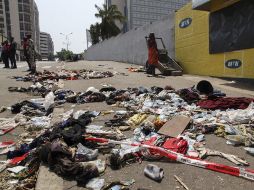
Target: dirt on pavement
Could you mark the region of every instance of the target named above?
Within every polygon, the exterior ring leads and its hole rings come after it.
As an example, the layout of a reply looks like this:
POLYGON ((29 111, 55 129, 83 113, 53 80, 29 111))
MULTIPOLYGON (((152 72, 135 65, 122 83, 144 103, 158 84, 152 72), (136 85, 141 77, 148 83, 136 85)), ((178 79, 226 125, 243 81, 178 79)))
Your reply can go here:
MULTIPOLYGON (((215 88, 224 91, 228 96, 243 97, 254 97, 254 92, 247 89, 236 88, 228 85, 229 81, 211 77, 205 77, 188 75, 152 78, 143 73, 138 73, 130 72, 126 69, 132 65, 123 63, 111 62, 101 62, 79 61, 81 62, 67 63, 46 62, 38 63, 39 70, 43 70, 44 67, 48 70, 56 70, 60 68, 71 69, 86 69, 116 72, 115 76, 111 78, 87 80, 65 81, 65 88, 77 91, 84 91, 89 87, 101 88, 103 84, 110 84, 118 89, 122 88, 143 86, 146 87, 159 86, 163 87, 169 85, 177 89, 186 87, 190 87, 197 84, 197 82, 204 79, 209 81, 213 84, 215 88)), ((105 173, 101 178, 104 178, 106 182, 117 180, 126 180, 135 179, 136 183, 129 188, 132 189, 144 188, 153 190, 180 189, 185 189, 175 180, 174 175, 179 176, 188 187, 193 190, 237 190, 242 189, 249 190, 253 189, 254 182, 239 178, 178 163, 165 160, 157 162, 152 162, 164 169, 165 176, 161 183, 157 183, 149 179, 144 176, 144 168, 150 162, 144 161, 140 164, 138 163, 132 164, 114 172, 108 167, 105 173)), ((27 69, 23 62, 17 70, 12 70, 0 69, 0 106, 9 106, 20 101, 33 98, 27 94, 17 93, 9 93, 7 88, 11 86, 24 87, 31 86, 31 82, 19 82, 9 78, 16 75, 21 76, 26 74, 25 70, 27 69)), ((206 135, 206 147, 223 152, 237 155, 247 160, 250 164, 250 168, 254 168, 254 157, 247 154, 243 147, 234 147, 227 145, 225 139, 216 137, 215 135, 206 135)), ((75 106, 74 109, 77 110, 81 109, 101 111, 117 109, 103 103, 91 103, 75 106)), ((64 189, 76 190, 85 188, 75 186, 76 182, 64 180, 62 184, 53 184, 57 187, 64 189)), ((0 140, 14 139, 18 139, 18 135, 23 132, 22 128, 18 128, 8 134, 0 137, 0 140)), ((99 116, 92 124, 102 124, 113 116, 111 114, 104 116, 99 116)), ((222 158, 212 158, 210 157, 206 160, 217 162, 222 164, 233 165, 230 162, 222 158)), ((0 114, 0 117, 14 117, 9 111, 0 114)), ((72 104, 65 104, 63 109, 68 110, 73 109, 72 104)), ((54 179, 50 182, 54 183, 54 179)), ((136 65, 131 66, 138 67, 136 65)), ((1 159, 5 159, 3 156, 1 159)))

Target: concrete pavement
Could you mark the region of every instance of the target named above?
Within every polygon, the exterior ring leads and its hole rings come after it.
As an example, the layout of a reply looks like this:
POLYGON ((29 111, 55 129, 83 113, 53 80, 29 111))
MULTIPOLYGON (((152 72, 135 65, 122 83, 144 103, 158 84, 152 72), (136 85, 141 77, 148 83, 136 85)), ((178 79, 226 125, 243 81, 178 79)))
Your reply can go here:
MULTIPOLYGON (((151 78, 143 73, 134 73, 130 72, 126 69, 132 65, 123 63, 111 62, 99 62, 79 61, 81 62, 67 63, 43 62, 38 63, 38 69, 43 71, 43 68, 49 70, 55 70, 63 68, 68 69, 87 69, 103 71, 109 71, 116 72, 115 76, 111 78, 87 80, 65 81, 65 88, 77 91, 83 91, 92 85, 96 88, 101 88, 101 84, 110 84, 116 88, 137 87, 142 86, 146 87, 157 86, 163 87, 169 85, 177 89, 186 87, 190 87, 194 85, 199 81, 205 79, 210 81, 216 88, 221 90, 229 96, 239 96, 254 97, 253 87, 249 85, 248 89, 241 89, 242 84, 216 78, 187 75, 174 77, 156 78, 151 78)), ((238 178, 185 165, 166 161, 158 162, 153 162, 164 169, 165 177, 161 183, 154 182, 144 176, 143 172, 144 168, 149 162, 143 160, 142 164, 133 164, 117 171, 112 171, 109 167, 101 178, 103 178, 108 182, 116 180, 128 180, 133 178, 137 181, 130 189, 145 188, 153 190, 178 189, 183 189, 175 180, 173 176, 178 175, 190 189, 201 190, 205 189, 210 190, 217 190, 222 189, 226 190, 253 189, 253 182, 238 178)), ((32 97, 26 94, 16 93, 8 93, 8 86, 28 87, 32 83, 17 82, 9 77, 16 75, 22 76, 26 74, 25 70, 27 69, 25 63, 18 63, 19 68, 16 70, 10 70, 0 69, 0 106, 10 106, 15 103, 32 97)), ((37 186, 37 189, 43 190, 68 189, 72 190, 81 189, 85 189, 76 186, 76 182, 64 180, 48 172, 47 168, 41 168, 38 181, 43 186, 37 186)), ((226 140, 212 135, 206 135, 206 141, 207 147, 221 151, 226 153, 235 154, 246 159, 251 164, 251 168, 254 168, 254 158, 246 154, 242 147, 233 147, 226 144, 226 140)), ((75 110, 83 109, 100 111, 116 109, 103 103, 89 103, 75 106, 75 110)), ((5 139, 18 139, 18 135, 24 131, 19 128, 9 134, 0 138, 0 140, 5 139)), ((98 124, 102 125, 106 121, 112 117, 112 115, 102 116, 94 120, 93 124, 98 124)), ((208 160, 224 164, 233 165, 229 162, 220 158, 209 158, 208 160)), ((14 117, 9 111, 0 114, 0 117, 14 117)), ((64 105, 65 112, 73 107, 71 103, 64 105)))

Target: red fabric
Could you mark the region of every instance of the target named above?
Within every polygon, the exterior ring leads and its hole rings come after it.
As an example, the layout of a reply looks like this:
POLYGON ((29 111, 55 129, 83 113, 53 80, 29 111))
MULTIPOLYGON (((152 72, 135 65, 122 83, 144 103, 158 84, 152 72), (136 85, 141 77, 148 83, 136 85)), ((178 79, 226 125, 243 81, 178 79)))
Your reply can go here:
POLYGON ((29 153, 28 153, 24 154, 24 155, 20 157, 16 157, 10 160, 9 163, 9 164, 16 165, 20 163, 21 161, 25 160, 29 153))
POLYGON ((4 44, 2 48, 4 50, 2 51, 9 52, 10 46, 8 44, 4 44))
POLYGON ((16 143, 13 141, 6 141, 4 142, 0 142, 0 148, 4 148, 10 146, 10 145, 14 145, 16 143))
POLYGON ((148 140, 143 142, 143 144, 148 145, 155 145, 156 141, 157 141, 157 137, 152 137, 148 140))
POLYGON ((7 133, 8 133, 14 129, 16 128, 14 127, 13 127, 6 129, 2 129, 0 130, 0 134, 3 135, 7 133))
POLYGON ((156 41, 152 39, 149 39, 148 42, 148 63, 150 64, 154 64, 154 65, 158 64, 159 59, 158 55, 158 51, 156 41))
MULTIPOLYGON (((183 154, 187 154, 186 153, 188 149, 188 142, 182 138, 170 138, 168 139, 164 142, 162 147, 166 149, 168 149, 175 152, 183 154)), ((148 145, 155 145, 156 141, 157 141, 157 137, 153 137, 148 140, 143 142, 143 144, 148 145)), ((156 150, 155 153, 157 154, 156 150)))
POLYGON ((148 63, 152 65, 157 65, 159 60, 158 56, 158 52, 157 49, 153 48, 149 48, 148 63))
POLYGON ((27 49, 28 45, 28 43, 29 42, 25 41, 23 43, 23 49, 27 49))
POLYGON ((201 108, 214 110, 217 109, 223 110, 230 109, 245 109, 248 107, 250 103, 254 101, 254 99, 242 97, 238 98, 232 97, 225 97, 227 98, 220 97, 222 98, 217 98, 210 100, 202 100, 197 103, 197 105, 201 107, 201 108))
POLYGON ((166 149, 168 149, 175 152, 183 154, 187 154, 186 153, 188 149, 188 142, 182 138, 170 138, 168 139, 164 142, 164 143, 162 147, 166 149))

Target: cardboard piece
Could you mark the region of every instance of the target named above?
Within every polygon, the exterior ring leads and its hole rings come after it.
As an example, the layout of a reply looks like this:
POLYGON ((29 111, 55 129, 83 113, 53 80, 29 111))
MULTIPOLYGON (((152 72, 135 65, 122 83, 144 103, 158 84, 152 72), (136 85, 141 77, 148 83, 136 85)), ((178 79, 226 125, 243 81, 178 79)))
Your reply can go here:
POLYGON ((186 116, 179 115, 174 117, 170 120, 164 124, 158 132, 159 134, 171 137, 175 137, 175 138, 183 132, 190 123, 192 119, 186 116))

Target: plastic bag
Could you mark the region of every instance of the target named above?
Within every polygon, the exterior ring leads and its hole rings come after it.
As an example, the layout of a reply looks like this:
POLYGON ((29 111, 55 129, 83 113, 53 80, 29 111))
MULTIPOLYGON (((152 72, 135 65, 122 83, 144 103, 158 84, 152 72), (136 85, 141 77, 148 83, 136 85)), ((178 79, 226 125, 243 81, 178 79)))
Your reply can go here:
POLYGON ((53 92, 51 92, 47 94, 45 98, 44 106, 47 111, 49 107, 53 104, 54 104, 55 94, 54 96, 53 92))

